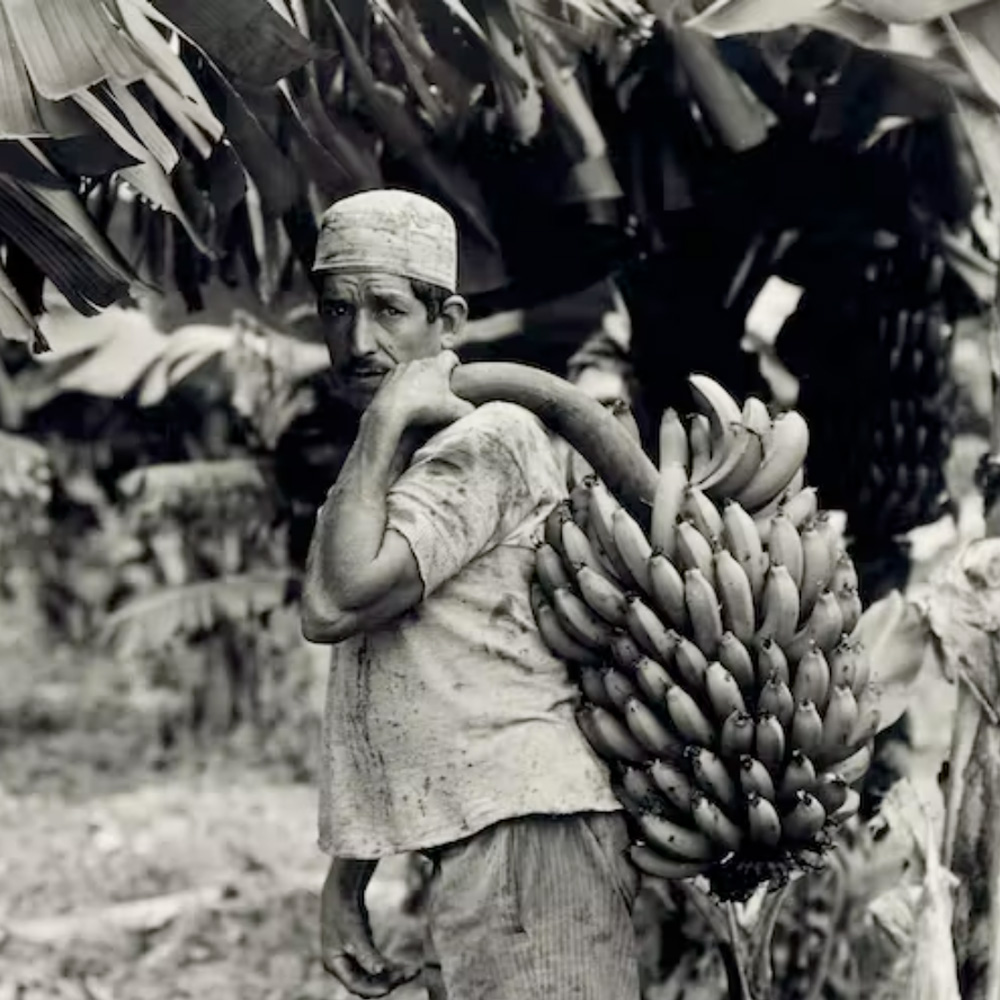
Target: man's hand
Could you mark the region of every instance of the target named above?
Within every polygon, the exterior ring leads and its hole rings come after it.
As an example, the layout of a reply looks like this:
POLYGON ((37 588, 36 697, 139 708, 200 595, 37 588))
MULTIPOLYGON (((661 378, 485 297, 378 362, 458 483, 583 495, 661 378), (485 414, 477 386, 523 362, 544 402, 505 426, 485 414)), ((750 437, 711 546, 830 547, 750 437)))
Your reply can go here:
POLYGON ((413 361, 398 366, 386 377, 373 401, 373 405, 389 413, 404 426, 411 427, 448 425, 474 411, 473 405, 455 395, 450 388, 451 373, 460 360, 453 351, 444 351, 435 357, 413 361))
POLYGON ((371 998, 385 996, 398 986, 416 976, 420 968, 409 969, 387 958, 379 952, 373 941, 363 895, 376 863, 342 859, 333 859, 321 894, 321 951, 324 968, 333 975, 354 995, 371 998))

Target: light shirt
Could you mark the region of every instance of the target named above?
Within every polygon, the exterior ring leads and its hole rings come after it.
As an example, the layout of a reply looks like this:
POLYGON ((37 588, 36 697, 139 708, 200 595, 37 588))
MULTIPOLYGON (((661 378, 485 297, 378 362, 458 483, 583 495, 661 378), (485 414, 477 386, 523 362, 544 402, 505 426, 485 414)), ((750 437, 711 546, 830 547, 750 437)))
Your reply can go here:
POLYGON ((529 411, 507 403, 489 403, 432 437, 415 455, 408 470, 395 482, 387 498, 388 526, 408 539, 424 582, 424 601, 386 628, 350 638, 334 647, 325 712, 320 802, 319 847, 342 857, 368 859, 456 842, 498 821, 533 814, 562 814, 619 810, 604 767, 579 732, 573 713, 579 695, 564 663, 551 655, 537 631, 528 597, 536 544, 546 516, 565 494, 565 474, 545 429, 529 411))

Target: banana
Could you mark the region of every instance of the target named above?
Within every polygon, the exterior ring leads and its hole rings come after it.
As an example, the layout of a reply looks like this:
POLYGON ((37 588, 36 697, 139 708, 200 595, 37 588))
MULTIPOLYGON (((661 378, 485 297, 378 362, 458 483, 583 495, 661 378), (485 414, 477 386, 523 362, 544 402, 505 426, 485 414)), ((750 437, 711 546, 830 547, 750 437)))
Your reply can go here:
POLYGON ((614 703, 610 697, 604 683, 602 670, 588 665, 581 665, 578 672, 578 683, 586 699, 591 703, 607 709, 614 709, 614 703))
POLYGON ((804 560, 802 543, 798 531, 789 519, 780 512, 771 518, 771 527, 767 544, 767 550, 771 566, 782 565, 788 570, 797 588, 801 588, 804 560))
POLYGON ((625 703, 624 716, 629 731, 639 744, 656 757, 678 757, 684 752, 685 746, 679 739, 664 726, 652 711, 637 698, 631 698, 625 703))
POLYGON ((628 633, 621 631, 614 634, 610 643, 610 651, 614 660, 618 665, 629 673, 633 673, 636 664, 644 655, 628 633))
POLYGON ((845 802, 848 796, 849 788, 843 778, 836 774, 826 773, 819 776, 811 789, 808 789, 817 799, 829 815, 835 813, 845 802))
POLYGON ((823 738, 823 724, 822 719, 814 703, 810 701, 805 701, 797 704, 789 732, 791 746, 811 757, 820 750, 823 738))
POLYGON ((808 425, 798 411, 788 411, 776 417, 764 439, 764 457, 756 473, 736 498, 747 511, 754 513, 774 498, 787 490, 793 479, 802 467, 808 451, 809 439, 808 425))
POLYGON ((853 785, 862 779, 871 766, 872 756, 872 749, 867 743, 845 760, 837 762, 835 772, 848 786, 853 785))
POLYGON ((879 706, 880 698, 880 692, 875 684, 869 683, 863 691, 857 696, 858 718, 850 737, 850 745, 856 746, 867 742, 875 736, 879 730, 880 714, 879 706))
POLYGON ((684 582, 680 574, 669 558, 662 553, 654 550, 649 562, 650 597, 654 606, 664 617, 671 626, 679 631, 685 631, 688 627, 687 610, 684 595, 684 582))
POLYGON ((666 692, 674 685, 674 681, 662 665, 648 657, 642 656, 634 664, 634 672, 637 685, 649 704, 659 707, 665 705, 666 692))
POLYGON ((585 737, 597 753, 611 763, 622 761, 641 764, 645 762, 648 755, 623 724, 604 708, 594 705, 578 709, 576 715, 578 724, 585 737))
POLYGON ((848 789, 844 802, 839 808, 828 816, 828 821, 834 825, 840 825, 857 814, 861 805, 861 796, 859 792, 853 789, 848 789))
POLYGON ((568 501, 562 501, 553 508, 545 520, 543 531, 544 541, 556 550, 560 555, 564 555, 562 540, 562 526, 565 521, 572 519, 568 501))
POLYGON ((714 584, 714 564, 712 548, 711 544, 697 529, 690 521, 682 521, 677 528, 676 550, 679 568, 683 570, 699 569, 709 582, 714 584))
POLYGON ((816 781, 816 772, 812 760, 800 750, 796 749, 791 752, 788 764, 778 786, 778 793, 779 801, 792 800, 797 792, 801 790, 810 790, 816 781))
POLYGON ((801 618, 805 619, 811 613, 819 595, 827 589, 832 579, 833 567, 827 543, 813 522, 803 528, 800 536, 803 558, 802 581, 800 589, 800 608, 801 618))
POLYGON ((863 609, 862 603, 857 589, 844 587, 834 591, 836 599, 841 611, 844 632, 849 633, 853 631, 860 619, 863 609))
POLYGON ((687 470, 689 462, 689 451, 687 434, 676 410, 668 407, 663 413, 660 424, 658 440, 659 444, 658 465, 661 470, 668 465, 675 465, 687 470))
POLYGON ((595 473, 593 468, 578 451, 571 450, 569 460, 566 480, 569 490, 574 489, 588 479, 594 477, 595 473))
POLYGON ((613 667, 606 667, 602 672, 602 681, 608 698, 619 714, 624 714, 626 704, 631 699, 636 698, 637 690, 634 684, 623 674, 613 667))
POLYGON ((678 637, 673 661, 677 674, 681 681, 691 693, 698 695, 705 689, 706 677, 708 662, 701 650, 690 640, 684 637, 678 637))
POLYGON ((711 541, 721 536, 723 527, 721 515, 715 505, 702 490, 695 486, 689 484, 683 495, 680 513, 681 520, 689 520, 705 538, 711 541))
POLYGON ((769 681, 771 677, 777 675, 786 685, 790 683, 790 672, 787 657, 779 645, 772 638, 765 638, 758 644, 756 660, 756 678, 758 687, 762 688, 769 681))
POLYGON ((546 594, 550 596, 561 587, 567 587, 572 584, 564 566, 562 558, 557 550, 547 543, 542 543, 536 551, 536 571, 538 579, 546 594))
POLYGON ((776 847, 781 839, 782 831, 780 817, 772 802, 758 792, 752 791, 747 796, 747 810, 749 835, 752 842, 770 848, 776 847))
MULTIPOLYGON (((604 547, 599 538, 596 525, 596 518, 590 517, 584 533, 596 558, 601 574, 618 583, 623 579, 621 569, 615 565, 611 556, 604 547)), ((576 569, 571 563, 571 568, 576 569)))
POLYGON ((687 742, 707 747, 713 745, 715 734, 714 728, 692 697, 680 686, 675 686, 668 691, 666 697, 666 709, 673 727, 687 742))
POLYGON ((799 599, 798 590, 791 575, 786 567, 779 565, 769 567, 761 607, 763 619, 757 633, 758 639, 770 638, 780 646, 785 647, 789 644, 795 635, 799 616, 799 599))
POLYGON ((782 504, 780 510, 791 522, 798 529, 803 529, 818 513, 818 493, 814 487, 805 487, 782 504))
POLYGON ((705 690, 712 708, 720 724, 725 722, 733 713, 746 713, 746 705, 738 684, 731 674, 718 662, 714 662, 709 665, 705 674, 705 690))
POLYGON ((776 791, 770 773, 763 763, 749 754, 742 755, 739 763, 740 771, 739 775, 741 787, 745 795, 749 796, 755 794, 767 799, 773 803, 776 799, 776 791))
POLYGON ((737 401, 721 384, 711 377, 702 373, 693 373, 688 379, 697 410, 710 419, 713 440, 722 437, 728 425, 742 422, 742 409, 737 401))
POLYGON ((752 395, 745 398, 742 410, 742 422, 749 429, 762 436, 769 431, 772 421, 767 405, 758 397, 752 395))
POLYGON ((693 787, 690 780, 683 770, 676 764, 668 760, 656 759, 650 764, 649 774, 655 786, 670 805, 686 816, 690 815, 690 803, 693 787))
POLYGON ((784 763, 786 748, 786 742, 785 731, 777 717, 768 713, 759 713, 755 728, 755 755, 758 760, 765 765, 772 776, 780 773, 784 763))
POLYGON ((626 625, 633 638, 642 650, 662 664, 670 664, 674 655, 678 640, 677 634, 667 628, 653 610, 639 598, 633 596, 627 600, 626 625))
POLYGON ((690 481, 699 481, 705 478, 711 470, 713 464, 712 457, 712 434, 710 420, 702 414, 696 414, 691 419, 688 433, 690 453, 690 481))
POLYGON ((813 644, 825 652, 833 651, 843 635, 843 615, 835 596, 827 590, 818 599, 806 623, 785 645, 785 650, 791 662, 802 658, 813 644))
POLYGON ((607 648, 612 638, 612 632, 610 626, 593 614, 584 602, 568 588, 559 588, 552 596, 552 606, 560 623, 573 638, 592 649, 602 650, 607 648))
POLYGON ((740 801, 737 788, 725 764, 715 753, 705 748, 688 747, 686 753, 695 782, 702 791, 732 815, 737 815, 740 801))
POLYGON ((743 830, 726 816, 721 807, 701 792, 695 791, 692 795, 691 813, 697 827, 716 844, 726 851, 734 852, 739 850, 743 842, 743 830))
POLYGON ((844 551, 844 538, 837 529, 828 511, 820 511, 813 524, 826 541, 832 564, 836 565, 844 551))
POLYGON ((800 791, 796 793, 794 807, 782 817, 782 833, 785 838, 794 843, 802 843, 812 840, 822 829, 826 820, 826 813, 819 801, 810 792, 800 791))
POLYGON ((825 711, 830 691, 831 672, 826 658, 823 653, 817 646, 813 645, 807 650, 796 667, 792 690, 796 702, 812 701, 821 713, 825 711))
POLYGON ((633 519, 623 507, 619 506, 615 511, 612 518, 613 545, 621 562, 626 570, 630 581, 641 593, 647 595, 651 594, 650 563, 652 548, 639 524, 633 519))
POLYGON ((685 599, 694 639, 699 648, 708 656, 715 656, 723 633, 722 617, 716 593, 711 583, 698 569, 688 569, 684 575, 685 599))
POLYGON ((617 585, 584 564, 576 570, 575 576, 579 591, 585 602, 594 612, 611 625, 618 627, 625 626, 629 607, 625 594, 617 585))
POLYGON ((727 441, 727 450, 713 469, 697 484, 711 500, 720 500, 733 496, 744 488, 751 480, 763 460, 763 440, 761 435, 741 422, 731 426, 727 441))
POLYGON ((616 512, 623 508, 611 494, 604 483, 598 479, 592 487, 590 512, 593 530, 599 544, 599 550, 605 555, 617 578, 622 581, 630 582, 629 572, 619 554, 614 535, 613 523, 616 512))
POLYGON ((774 673, 761 690, 757 704, 757 712, 774 715, 786 732, 790 725, 795 711, 795 703, 791 690, 778 674, 774 673))
POLYGON ((540 606, 536 613, 536 624, 540 635, 547 646, 559 659, 577 664, 596 664, 600 662, 600 656, 592 649, 580 643, 563 628, 554 609, 546 603, 540 606))
POLYGON ((672 858, 695 861, 712 861, 719 857, 722 852, 713 840, 700 830, 687 828, 660 816, 648 814, 639 817, 638 821, 643 837, 651 847, 672 858))
POLYGON ((607 576, 607 570, 601 561, 590 539, 585 531, 571 519, 565 519, 561 527, 561 549, 565 562, 575 571, 580 565, 586 565, 595 572, 607 576))
POLYGON ((658 790, 646 770, 638 767, 625 765, 622 769, 621 784, 627 794, 639 807, 640 811, 650 811, 656 808, 662 800, 658 790))
POLYGON ((684 861, 666 857, 644 844, 632 844, 629 849, 629 857, 635 867, 642 873, 651 878, 670 880, 682 880, 696 877, 710 870, 712 863, 705 861, 684 861))
POLYGON ((841 685, 833 688, 823 722, 823 737, 820 757, 824 760, 835 760, 844 755, 851 748, 851 739, 858 722, 859 714, 858 702, 849 686, 841 685))
POLYGON ((761 540, 753 520, 741 506, 734 501, 727 501, 723 507, 723 538, 726 546, 744 570, 750 583, 755 602, 759 607, 764 589, 766 561, 761 540))
POLYGON ((835 592, 841 589, 852 589, 857 590, 859 586, 859 579, 853 561, 847 553, 843 551, 835 564, 830 583, 829 588, 835 592))
POLYGON ((743 643, 749 643, 753 640, 755 625, 755 614, 753 593, 746 572, 729 550, 721 548, 714 553, 715 578, 725 629, 743 643))
POLYGON ((732 632, 725 632, 719 644, 718 659, 734 678, 745 696, 754 691, 755 681, 753 661, 747 648, 732 632))
POLYGON ((673 559, 676 549, 677 523, 684 490, 688 483, 688 477, 682 465, 668 464, 662 468, 658 477, 654 497, 651 517, 650 540, 653 548, 662 552, 669 558, 673 559))
POLYGON ((723 722, 719 740, 720 752, 723 757, 732 760, 738 760, 753 749, 755 728, 752 717, 744 712, 734 712, 723 722))
POLYGON ((583 478, 570 490, 568 498, 569 511, 572 518, 581 528, 586 529, 588 523, 591 500, 591 491, 597 475, 588 475, 583 478))

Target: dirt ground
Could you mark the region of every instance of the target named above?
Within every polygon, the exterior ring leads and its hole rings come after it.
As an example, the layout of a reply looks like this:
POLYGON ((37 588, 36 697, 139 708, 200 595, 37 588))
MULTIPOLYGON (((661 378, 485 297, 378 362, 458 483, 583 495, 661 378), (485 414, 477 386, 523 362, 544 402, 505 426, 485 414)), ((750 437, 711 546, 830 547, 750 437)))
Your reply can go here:
MULTIPOLYGON (((126 668, 67 648, 49 651, 20 610, 0 608, 0 931, 0 1000, 204 1000, 337 1000, 347 995, 321 968, 317 955, 318 894, 325 864, 315 845, 315 790, 274 768, 251 764, 237 745, 219 753, 167 761, 159 751, 150 706, 136 701, 126 668)), ((914 700, 919 781, 932 783, 948 741, 951 692, 929 677, 914 700)), ((384 866, 369 896, 373 921, 388 950, 402 954, 418 947, 414 920, 399 913, 405 880, 400 864, 384 866)), ((418 985, 398 991, 398 1000, 418 1000, 426 994, 418 985)), ((932 557, 942 538, 924 543, 932 557)))

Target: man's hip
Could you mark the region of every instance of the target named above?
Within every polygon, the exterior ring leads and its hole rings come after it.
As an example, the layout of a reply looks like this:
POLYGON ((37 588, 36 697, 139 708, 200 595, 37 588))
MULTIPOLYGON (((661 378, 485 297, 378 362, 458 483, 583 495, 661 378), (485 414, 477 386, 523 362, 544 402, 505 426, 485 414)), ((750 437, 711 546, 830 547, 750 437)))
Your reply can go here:
POLYGON ((498 823, 463 841, 428 853, 433 865, 428 901, 431 1000, 438 1000, 442 986, 433 987, 435 956, 448 1000, 639 1000, 637 955, 631 913, 638 885, 637 874, 625 855, 629 837, 621 813, 588 813, 563 816, 529 816, 498 823))

